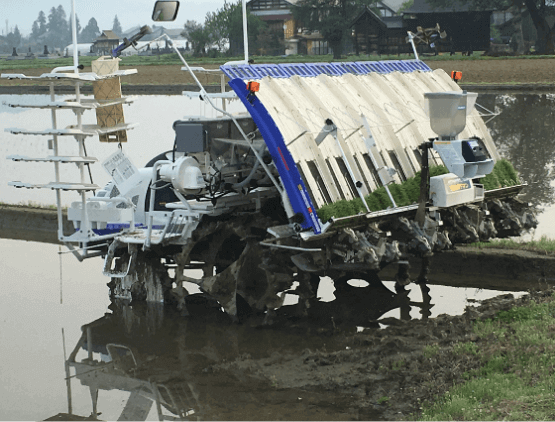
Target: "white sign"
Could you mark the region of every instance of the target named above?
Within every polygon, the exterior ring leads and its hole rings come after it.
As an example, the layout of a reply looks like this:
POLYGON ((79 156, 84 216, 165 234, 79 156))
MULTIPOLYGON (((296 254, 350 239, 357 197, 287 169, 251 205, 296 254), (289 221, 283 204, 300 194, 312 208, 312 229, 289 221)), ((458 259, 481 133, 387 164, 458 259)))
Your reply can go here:
POLYGON ((121 193, 128 191, 134 183, 134 176, 138 174, 138 170, 137 169, 126 155, 120 150, 119 150, 106 159, 102 164, 104 168, 112 178, 121 193))

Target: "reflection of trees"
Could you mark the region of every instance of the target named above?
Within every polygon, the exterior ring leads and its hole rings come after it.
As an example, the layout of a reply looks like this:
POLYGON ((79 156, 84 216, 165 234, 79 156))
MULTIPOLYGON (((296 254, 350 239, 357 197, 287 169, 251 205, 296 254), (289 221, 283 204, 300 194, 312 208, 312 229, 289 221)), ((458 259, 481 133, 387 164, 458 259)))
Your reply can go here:
POLYGON ((530 185, 525 191, 524 200, 531 202, 535 205, 549 205, 553 203, 553 195, 555 190, 551 183, 555 178, 552 164, 555 159, 555 94, 532 94, 498 95, 488 94, 480 96, 479 103, 490 109, 502 113, 487 125, 498 149, 502 157, 511 161, 520 174, 521 179, 530 185))

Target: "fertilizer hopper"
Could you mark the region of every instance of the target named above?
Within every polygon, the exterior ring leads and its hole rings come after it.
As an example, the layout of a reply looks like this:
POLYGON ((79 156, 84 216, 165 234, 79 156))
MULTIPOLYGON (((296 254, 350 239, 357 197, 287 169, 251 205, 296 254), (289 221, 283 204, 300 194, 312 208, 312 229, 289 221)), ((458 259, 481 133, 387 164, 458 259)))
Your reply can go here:
POLYGON ((447 207, 459 204, 484 200, 484 188, 478 181, 493 171, 494 161, 489 155, 482 141, 478 138, 464 139, 455 139, 465 129, 467 117, 473 109, 477 94, 460 91, 452 92, 437 92, 424 94, 431 128, 439 137, 432 140, 433 149, 438 152, 449 173, 430 178, 430 197, 434 205, 440 207, 447 207))

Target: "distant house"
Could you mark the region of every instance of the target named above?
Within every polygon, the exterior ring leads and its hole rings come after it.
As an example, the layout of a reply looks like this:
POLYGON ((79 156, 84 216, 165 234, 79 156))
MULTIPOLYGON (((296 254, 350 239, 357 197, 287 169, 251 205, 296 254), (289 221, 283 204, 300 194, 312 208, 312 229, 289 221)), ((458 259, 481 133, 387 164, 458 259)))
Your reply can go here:
MULTIPOLYGON (((462 5, 455 2, 450 7, 439 9, 434 9, 424 0, 414 0, 413 6, 403 12, 402 16, 392 13, 392 9, 382 2, 378 2, 377 8, 380 13, 376 13, 376 7, 365 7, 352 23, 354 47, 356 54, 391 54, 412 53, 411 45, 406 42, 407 31, 417 32, 417 27, 428 28, 435 27, 438 23, 441 29, 446 31, 448 37, 440 42, 439 49, 445 51, 469 51, 488 50, 490 41, 490 20, 492 11, 474 11, 467 5, 462 5)), ((419 47, 419 50, 432 51, 429 46, 419 47)))
POLYGON ((351 26, 353 29, 354 45, 356 55, 362 54, 371 54, 375 53, 382 54, 386 48, 387 42, 387 26, 380 16, 368 7, 365 7, 354 20, 351 26))
MULTIPOLYGON (((319 31, 310 31, 303 27, 302 23, 295 20, 291 9, 301 0, 251 0, 246 4, 251 13, 267 23, 270 29, 281 34, 285 45, 285 54, 305 54, 316 55, 331 54, 332 50, 319 31)), ((387 38, 385 32, 390 25, 395 28, 403 24, 401 18, 390 5, 395 2, 389 1, 378 1, 373 7, 379 14, 373 12, 369 9, 365 9, 355 20, 359 20, 357 24, 353 23, 354 31, 358 31, 359 51, 371 51, 380 50, 379 44, 383 46, 387 45, 387 38), (366 28, 363 21, 371 25, 366 28)), ((357 40, 355 36, 353 49, 357 50, 357 40)), ((347 38, 348 50, 350 50, 350 39, 347 38)))
POLYGON ((94 41, 92 51, 96 54, 100 56, 107 55, 111 55, 113 49, 114 49, 120 44, 120 40, 118 36, 114 32, 110 30, 104 30, 100 36, 94 41))
POLYGON ((247 7, 252 14, 258 17, 268 25, 269 30, 278 34, 280 39, 285 42, 285 50, 286 54, 297 54, 299 41, 298 34, 299 27, 292 14, 292 8, 299 0, 251 0, 247 2, 247 7))
MULTIPOLYGON (((365 54, 390 54, 411 53, 412 51, 410 44, 406 43, 407 30, 402 16, 397 15, 387 12, 386 16, 378 15, 374 10, 366 6, 353 21, 352 25, 354 49, 356 55, 365 54)), ((380 13, 384 14, 384 10, 379 9, 380 13)))
POLYGON ((284 41, 284 50, 285 54, 301 54, 320 55, 331 54, 332 51, 327 42, 318 31, 309 31, 303 27, 301 23, 294 19, 292 9, 300 0, 251 0, 246 4, 252 14, 257 16, 267 24, 269 29, 278 34, 280 39, 284 41))
POLYGON ((378 10, 382 18, 389 17, 397 16, 397 14, 395 10, 387 3, 383 1, 379 1, 374 5, 372 7, 378 10))
POLYGON ((403 16, 406 28, 408 30, 416 32, 418 26, 424 28, 435 27, 438 23, 441 29, 446 31, 448 39, 444 42, 449 44, 449 49, 455 51, 475 51, 488 50, 490 43, 490 22, 493 9, 477 11, 472 9, 468 4, 462 4, 454 1, 450 6, 443 8, 433 8, 424 0, 414 0, 414 5, 403 11, 403 16))

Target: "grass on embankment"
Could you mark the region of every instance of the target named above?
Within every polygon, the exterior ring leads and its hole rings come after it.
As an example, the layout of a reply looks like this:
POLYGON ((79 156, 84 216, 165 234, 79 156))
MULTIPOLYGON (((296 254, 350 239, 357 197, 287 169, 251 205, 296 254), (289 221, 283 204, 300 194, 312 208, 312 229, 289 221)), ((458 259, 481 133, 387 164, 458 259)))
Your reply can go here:
POLYGON ((533 240, 526 242, 521 242, 510 239, 498 239, 487 242, 480 242, 471 244, 468 246, 476 247, 482 249, 492 248, 497 249, 524 250, 542 253, 548 255, 555 254, 555 240, 547 237, 548 236, 543 236, 538 240, 533 240))
POLYGON ((456 343, 453 347, 453 353, 472 355, 482 361, 482 367, 467 374, 468 381, 455 386, 448 392, 431 403, 424 403, 421 415, 412 415, 421 420, 555 420, 555 297, 543 298, 539 303, 531 301, 528 305, 499 312, 494 318, 475 322, 473 330, 479 339, 475 342, 456 343))

